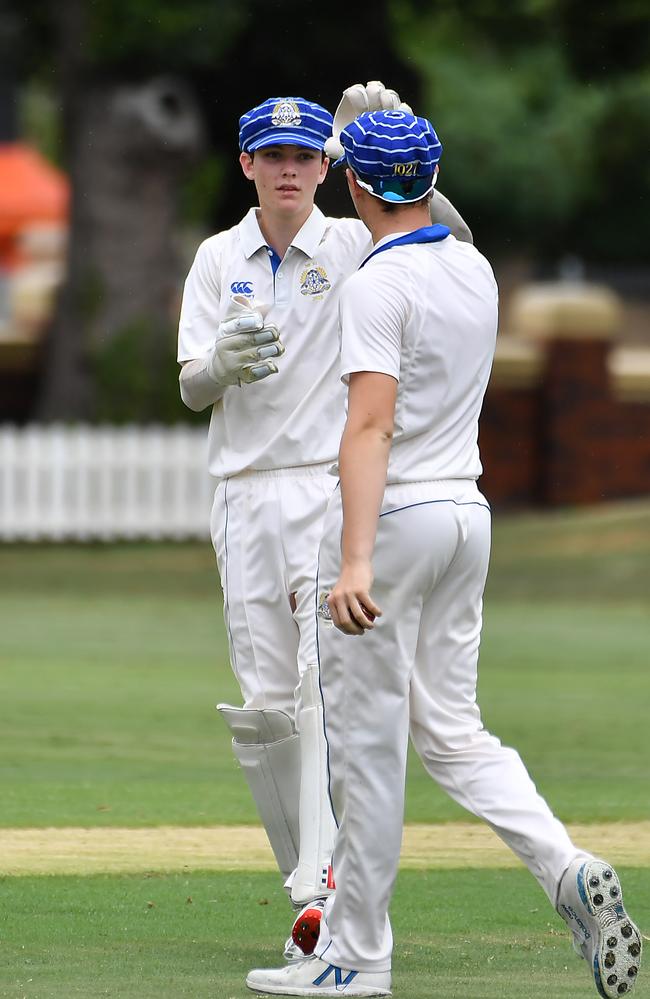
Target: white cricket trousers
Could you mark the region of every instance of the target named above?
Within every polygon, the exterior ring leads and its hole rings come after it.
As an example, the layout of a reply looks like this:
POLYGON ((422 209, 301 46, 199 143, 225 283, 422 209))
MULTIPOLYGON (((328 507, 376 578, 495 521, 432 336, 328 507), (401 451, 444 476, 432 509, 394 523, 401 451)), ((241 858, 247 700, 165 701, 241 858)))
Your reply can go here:
POLYGON ((336 479, 327 472, 330 462, 268 471, 250 471, 220 481, 216 488, 211 517, 211 533, 224 594, 224 613, 233 670, 241 688, 245 708, 280 709, 294 719, 299 674, 316 663, 315 574, 324 517, 336 479))
MULTIPOLYGON (((387 485, 377 533, 372 594, 384 614, 364 636, 345 636, 319 615, 319 658, 329 756, 330 789, 339 827, 333 862, 337 891, 326 905, 317 952, 331 964, 363 971, 388 971, 391 965, 392 937, 387 914, 397 872, 402 834, 408 734, 430 776, 461 805, 487 822, 530 869, 554 905, 561 875, 580 852, 538 793, 518 754, 484 730, 476 701, 477 669, 482 618, 482 601, 490 550, 490 509, 473 480, 387 485)), ((339 575, 342 514, 339 489, 329 504, 319 559, 319 595, 329 592, 339 575)), ((430 916, 435 925, 435 902, 430 916)))

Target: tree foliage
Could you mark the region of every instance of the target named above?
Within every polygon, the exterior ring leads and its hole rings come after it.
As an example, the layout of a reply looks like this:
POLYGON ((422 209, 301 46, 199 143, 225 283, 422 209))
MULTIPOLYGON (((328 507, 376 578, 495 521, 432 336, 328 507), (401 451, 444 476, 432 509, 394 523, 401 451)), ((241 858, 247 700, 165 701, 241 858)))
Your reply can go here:
MULTIPOLYGON (((241 112, 272 93, 302 93, 333 108, 345 84, 378 76, 399 91, 439 126, 445 148, 442 186, 461 206, 488 249, 507 248, 508 243, 551 257, 566 252, 621 261, 645 255, 645 236, 637 219, 646 211, 650 180, 647 153, 650 137, 650 41, 647 0, 617 0, 616 4, 588 4, 583 0, 476 0, 387 0, 355 7, 364 35, 350 28, 350 8, 346 0, 332 0, 325 8, 295 0, 269 4, 267 0, 183 0, 60 0, 57 5, 33 4, 21 10, 7 0, 0 0, 0 24, 11 24, 10 36, 22 35, 22 73, 50 81, 59 79, 66 59, 81 61, 85 76, 131 80, 162 72, 181 74, 195 86, 207 120, 222 191, 228 196, 217 198, 204 173, 192 190, 205 191, 204 218, 210 228, 231 224, 250 196, 236 164, 236 121, 241 112), (75 45, 69 23, 83 20, 83 45, 75 45)), ((332 180, 320 195, 327 210, 348 209, 341 185, 332 180)), ((192 194, 193 217, 202 211, 192 194)))
POLYGON ((650 143, 650 81, 647 6, 634 0, 596 8, 568 0, 520 0, 504 5, 494 0, 482 0, 462 6, 441 0, 433 6, 400 0, 392 7, 400 52, 416 64, 423 80, 421 111, 438 123, 445 151, 441 165, 445 191, 462 205, 485 245, 505 249, 510 241, 519 249, 550 255, 576 252, 588 257, 632 259, 645 251, 645 238, 633 219, 647 207, 649 173, 645 151, 650 143))
POLYGON ((76 22, 83 37, 83 46, 74 55, 92 77, 104 76, 131 80, 163 72, 181 73, 215 66, 247 20, 246 3, 235 4, 225 0, 186 0, 182 3, 160 0, 61 0, 56 4, 35 3, 19 11, 13 6, 10 14, 7 8, 11 0, 0 0, 0 22, 11 24, 13 34, 20 34, 21 62, 24 71, 45 78, 61 66, 62 57, 71 55, 66 48, 71 22, 76 22))
POLYGON ((156 0, 95 0, 90 6, 88 59, 99 70, 105 70, 114 75, 130 75, 134 73, 187 72, 195 68, 214 67, 245 24, 247 17, 246 6, 229 0, 186 0, 182 3, 167 3, 156 0))
MULTIPOLYGON (((119 218, 120 206, 136 229, 138 212, 159 246, 168 238, 156 236, 153 224, 163 209, 144 219, 144 197, 124 211, 128 199, 114 192, 152 189, 167 148, 147 160, 120 144, 119 130, 92 170, 81 154, 106 139, 109 122, 87 112, 92 95, 140 85, 160 74, 185 79, 198 100, 208 134, 202 161, 168 176, 161 205, 172 199, 169 228, 181 210, 186 220, 208 232, 234 224, 250 204, 251 191, 238 166, 237 117, 268 96, 302 94, 334 110, 345 85, 379 77, 437 125, 444 145, 441 189, 457 203, 485 251, 551 261, 568 254, 615 264, 647 259, 645 228, 650 184, 650 39, 646 0, 619 0, 613 5, 586 4, 585 0, 444 0, 380 0, 372 4, 333 0, 324 6, 297 0, 182 0, 60 0, 54 4, 0 0, 0 121, 2 117, 3 76, 16 84, 35 84, 53 97, 62 125, 48 140, 71 175, 76 193, 68 302, 74 302, 87 283, 86 271, 95 262, 84 246, 99 233, 91 208, 107 194, 99 190, 100 167, 110 159, 124 159, 124 185, 113 184, 114 230, 134 249, 119 218), (137 186, 132 179, 134 167, 142 169, 137 186)), ((55 339, 59 346, 68 337, 71 357, 84 358, 76 369, 93 382, 96 402, 106 418, 172 412, 156 385, 125 384, 118 360, 132 350, 135 361, 165 343, 147 369, 171 371, 169 332, 159 314, 161 294, 147 281, 151 299, 143 313, 139 305, 100 351, 90 321, 62 316, 55 339), (113 401, 121 390, 121 410, 113 401)), ((319 205, 332 214, 351 212, 341 170, 319 192, 319 205)), ((134 268, 116 241, 113 270, 134 268)), ((170 286, 183 280, 169 259, 170 286)), ((56 371, 75 370, 66 354, 56 371)), ((32 101, 32 117, 47 113, 32 101)), ((75 393, 58 392, 65 406, 75 393)), ((161 270, 151 248, 153 274, 161 270)))

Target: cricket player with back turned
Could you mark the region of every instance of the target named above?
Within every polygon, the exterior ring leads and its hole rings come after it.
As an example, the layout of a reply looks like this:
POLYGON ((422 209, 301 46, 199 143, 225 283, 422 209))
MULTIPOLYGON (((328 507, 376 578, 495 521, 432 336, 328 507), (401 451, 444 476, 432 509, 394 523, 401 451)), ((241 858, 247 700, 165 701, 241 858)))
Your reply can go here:
MULTIPOLYGON (((329 161, 322 150, 333 129, 332 115, 313 101, 292 97, 269 99, 240 117, 241 170, 255 186, 259 202, 236 227, 208 238, 200 247, 185 284, 179 330, 180 391, 183 399, 193 411, 212 406, 208 445, 210 471, 217 481, 211 520, 211 533, 220 572, 231 662, 242 692, 244 706, 219 705, 233 736, 233 750, 243 769, 295 909, 301 911, 301 926, 318 925, 323 901, 333 889, 330 863, 335 829, 327 787, 326 758, 316 654, 315 572, 325 510, 336 480, 328 473, 336 457, 344 416, 344 390, 338 375, 338 295, 344 279, 354 272, 370 247, 368 231, 358 219, 327 219, 314 204, 315 193, 326 177, 329 161)), ((398 107, 399 97, 378 83, 348 87, 337 113, 337 122, 351 121, 361 108, 398 107)), ((432 205, 466 239, 472 235, 442 195, 432 205)), ((315 934, 303 933, 297 944, 290 936, 284 948, 288 960, 303 956, 303 948, 314 945, 315 934)))
MULTIPOLYGON (((428 205, 442 148, 431 122, 397 109, 363 114, 341 132, 349 188, 357 213, 370 230, 375 247, 341 293, 341 374, 348 387, 348 413, 339 453, 340 484, 329 503, 319 558, 319 656, 333 805, 339 824, 333 862, 337 892, 325 902, 315 953, 284 968, 250 971, 246 984, 255 992, 295 996, 391 996, 392 937, 388 914, 400 854, 408 733, 428 773, 460 804, 489 823, 529 869, 573 933, 575 950, 585 959, 598 992, 605 999, 616 999, 634 989, 641 956, 641 936, 624 909, 619 878, 612 866, 576 847, 536 790, 518 754, 483 729, 476 694, 483 593, 490 549, 490 508, 479 488, 478 419, 492 364, 497 327, 497 289, 489 263, 472 245, 457 241, 445 226, 431 225, 428 205)), ((433 953, 428 994, 444 994, 433 953)), ((439 899, 432 898, 430 918, 434 927, 439 899)))

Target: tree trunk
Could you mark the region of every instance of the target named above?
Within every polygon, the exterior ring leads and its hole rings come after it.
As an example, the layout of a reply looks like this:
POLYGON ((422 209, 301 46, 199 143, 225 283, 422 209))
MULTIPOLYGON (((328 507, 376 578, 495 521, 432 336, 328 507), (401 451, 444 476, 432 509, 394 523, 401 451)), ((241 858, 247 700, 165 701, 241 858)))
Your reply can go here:
POLYGON ((72 206, 67 279, 59 299, 45 348, 42 389, 36 415, 41 419, 92 419, 97 413, 96 371, 98 359, 116 337, 128 338, 131 330, 149 330, 146 363, 156 367, 156 355, 169 346, 161 341, 175 319, 181 265, 175 251, 175 229, 179 178, 188 161, 198 153, 201 139, 200 118, 191 94, 180 81, 162 78, 131 86, 100 81, 69 96, 69 168, 72 185, 72 206))

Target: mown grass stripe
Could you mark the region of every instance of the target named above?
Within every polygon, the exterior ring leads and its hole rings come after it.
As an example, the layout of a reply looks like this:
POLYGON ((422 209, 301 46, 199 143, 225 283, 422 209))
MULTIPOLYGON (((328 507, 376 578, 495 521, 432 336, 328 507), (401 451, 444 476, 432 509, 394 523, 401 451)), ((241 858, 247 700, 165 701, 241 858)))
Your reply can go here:
MULTIPOLYGON (((195 827, 162 826, 153 828, 46 828, 0 829, 0 876, 72 874, 248 870, 266 871, 274 869, 274 862, 264 831, 258 826, 229 826, 195 827)), ((520 863, 488 826, 467 822, 432 825, 409 824, 405 827, 401 865, 405 869, 497 868, 516 867, 520 863)), ((605 856, 614 864, 650 867, 650 821, 618 823, 570 825, 569 830, 575 842, 593 853, 605 856)))

